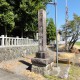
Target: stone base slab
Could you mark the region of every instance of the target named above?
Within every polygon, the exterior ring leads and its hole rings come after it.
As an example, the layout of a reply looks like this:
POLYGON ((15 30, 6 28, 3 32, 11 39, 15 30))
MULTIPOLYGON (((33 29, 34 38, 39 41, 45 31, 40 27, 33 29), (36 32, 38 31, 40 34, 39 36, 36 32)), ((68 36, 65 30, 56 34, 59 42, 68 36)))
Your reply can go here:
POLYGON ((60 67, 53 67, 52 72, 52 74, 50 75, 58 76, 61 70, 60 67))
POLYGON ((51 63, 45 66, 40 66, 32 65, 32 72, 33 72, 43 75, 51 75, 53 67, 54 67, 54 62, 51 63))
POLYGON ((33 65, 38 66, 46 66, 52 62, 53 62, 53 58, 48 58, 44 59, 40 58, 32 58, 31 61, 33 65))
POLYGON ((53 62, 49 64, 48 65, 43 67, 39 66, 32 65, 32 72, 33 72, 43 75, 54 76, 58 76, 60 72, 60 67, 54 67, 54 62, 53 62))

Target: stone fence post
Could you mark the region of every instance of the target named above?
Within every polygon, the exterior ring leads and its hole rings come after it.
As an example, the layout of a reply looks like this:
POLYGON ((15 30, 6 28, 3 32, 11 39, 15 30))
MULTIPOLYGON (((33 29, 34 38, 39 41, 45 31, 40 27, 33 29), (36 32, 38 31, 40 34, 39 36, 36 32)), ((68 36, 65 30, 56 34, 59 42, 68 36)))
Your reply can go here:
POLYGON ((16 45, 18 45, 18 43, 19 37, 17 35, 16 39, 17 37, 16 45))
POLYGON ((4 46, 4 35, 1 35, 2 39, 1 45, 4 46))
POLYGON ((28 45, 28 40, 29 38, 28 37, 26 38, 27 40, 26 39, 27 43, 28 45))
POLYGON ((38 33, 36 33, 36 40, 38 40, 38 33))

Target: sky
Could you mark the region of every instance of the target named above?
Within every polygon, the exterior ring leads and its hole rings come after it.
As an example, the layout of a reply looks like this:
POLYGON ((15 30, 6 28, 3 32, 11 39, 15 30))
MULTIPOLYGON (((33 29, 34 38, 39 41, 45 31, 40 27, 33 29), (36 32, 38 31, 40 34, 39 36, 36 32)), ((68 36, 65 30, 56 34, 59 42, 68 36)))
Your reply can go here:
MULTIPOLYGON (((56 0, 57 2, 57 29, 60 29, 61 27, 61 25, 65 24, 65 10, 66 0, 56 0)), ((68 2, 68 12, 69 20, 73 20, 73 14, 75 13, 80 16, 80 0, 67 0, 68 2)), ((55 11, 54 13, 55 10, 53 5, 49 4, 47 4, 46 8, 47 18, 53 18, 54 21, 55 18, 55 11)), ((54 0, 53 1, 54 3, 54 0)))

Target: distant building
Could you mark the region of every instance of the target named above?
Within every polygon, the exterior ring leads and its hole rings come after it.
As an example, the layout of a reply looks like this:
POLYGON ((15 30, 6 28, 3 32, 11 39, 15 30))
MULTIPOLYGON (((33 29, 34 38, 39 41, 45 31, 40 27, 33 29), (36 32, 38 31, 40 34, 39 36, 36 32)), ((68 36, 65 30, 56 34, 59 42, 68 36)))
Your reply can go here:
MULTIPOLYGON (((61 40, 59 41, 65 41, 65 39, 63 35, 60 35, 61 40)), ((69 42, 72 38, 70 35, 67 40, 69 42)), ((80 37, 79 35, 77 42, 80 42, 80 37)))
POLYGON ((61 41, 61 35, 58 31, 57 38, 58 42, 61 41))

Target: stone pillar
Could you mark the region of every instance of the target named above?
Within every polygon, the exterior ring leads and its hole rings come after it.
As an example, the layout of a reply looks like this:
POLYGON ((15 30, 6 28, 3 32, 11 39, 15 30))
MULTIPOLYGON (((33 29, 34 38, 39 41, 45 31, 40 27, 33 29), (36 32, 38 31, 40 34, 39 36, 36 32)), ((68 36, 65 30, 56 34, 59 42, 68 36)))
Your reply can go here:
POLYGON ((38 26, 39 38, 39 51, 45 51, 46 47, 46 12, 42 9, 38 11, 38 26))
POLYGON ((38 35, 39 45, 39 49, 37 53, 36 52, 36 57, 39 58, 46 58, 47 56, 46 52, 45 54, 46 48, 46 14, 45 10, 41 9, 38 11, 38 35))
POLYGON ((51 69, 53 65, 53 57, 52 59, 46 51, 47 50, 46 43, 46 12, 42 9, 41 8, 38 12, 38 26, 39 40, 39 49, 37 53, 36 52, 36 57, 32 59, 31 58, 32 66, 32 71, 37 72, 35 73, 39 73, 43 75, 50 74, 50 71, 53 69, 51 69))

